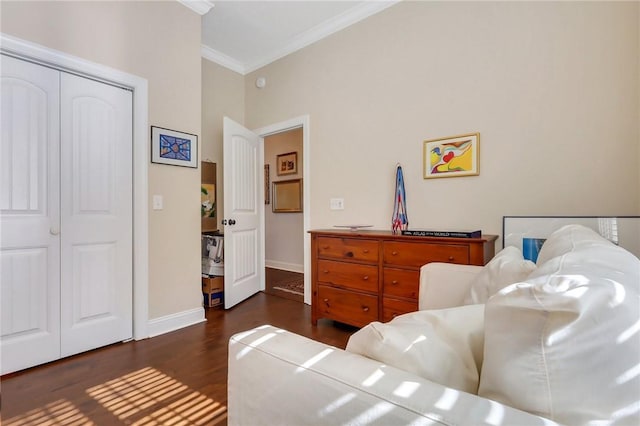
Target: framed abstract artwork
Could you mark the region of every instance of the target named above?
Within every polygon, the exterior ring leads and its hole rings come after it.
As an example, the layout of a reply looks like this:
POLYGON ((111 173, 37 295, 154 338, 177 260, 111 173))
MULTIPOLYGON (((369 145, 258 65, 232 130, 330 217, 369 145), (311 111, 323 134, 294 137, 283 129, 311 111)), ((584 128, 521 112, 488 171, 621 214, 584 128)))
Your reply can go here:
POLYGON ((479 175, 479 153, 480 133, 470 133, 461 135, 429 140, 424 141, 423 155, 424 179, 432 178, 455 177, 479 175))
POLYGON ((196 168, 198 167, 197 157, 198 159, 198 139, 197 135, 172 130, 154 126, 151 126, 151 162, 154 163, 196 168))

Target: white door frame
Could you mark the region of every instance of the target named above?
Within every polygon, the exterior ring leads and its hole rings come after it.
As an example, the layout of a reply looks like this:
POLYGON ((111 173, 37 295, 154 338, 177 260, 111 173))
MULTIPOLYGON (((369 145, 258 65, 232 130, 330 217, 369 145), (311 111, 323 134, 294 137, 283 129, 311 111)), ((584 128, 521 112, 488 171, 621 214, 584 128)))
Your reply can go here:
MULTIPOLYGON (((303 131, 303 222, 304 244, 303 252, 304 258, 304 303, 311 305, 311 281, 310 273, 311 269, 310 244, 310 236, 308 232, 310 229, 310 186, 311 182, 310 175, 310 131, 309 124, 310 120, 309 115, 304 115, 292 119, 277 123, 253 130, 261 139, 259 143, 259 159, 258 164, 260 169, 258 172, 260 176, 264 175, 262 168, 264 164, 264 138, 270 135, 302 127, 303 131)), ((263 263, 264 265, 265 247, 265 229, 264 206, 264 193, 261 191, 262 202, 260 203, 262 211, 260 215, 262 234, 261 242, 262 248, 263 263)))
POLYGON ((0 50, 5 54, 67 72, 132 90, 133 94, 133 339, 140 340, 148 337, 148 199, 148 141, 148 83, 146 79, 30 42, 0 33, 0 50))

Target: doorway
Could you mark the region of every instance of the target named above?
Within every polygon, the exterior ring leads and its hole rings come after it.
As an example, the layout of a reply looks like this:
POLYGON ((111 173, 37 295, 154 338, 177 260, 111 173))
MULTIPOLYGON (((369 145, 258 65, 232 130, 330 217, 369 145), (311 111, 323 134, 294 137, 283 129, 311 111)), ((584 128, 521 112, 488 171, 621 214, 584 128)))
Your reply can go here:
MULTIPOLYGON (((269 164, 269 204, 266 204, 267 198, 267 193, 265 189, 265 210, 262 224, 265 252, 265 266, 276 270, 276 277, 284 276, 288 279, 296 279, 295 274, 302 274, 303 288, 303 301, 307 304, 311 304, 310 255, 310 239, 307 231, 310 229, 310 155, 309 116, 302 116, 261 128, 254 131, 264 140, 260 147, 260 164, 269 164), (301 220, 301 228, 297 225, 296 237, 291 237, 280 232, 273 233, 273 228, 270 236, 266 221, 267 214, 273 214, 273 182, 284 181, 292 181, 300 178, 301 193, 301 212, 274 213, 280 222, 288 220, 296 216, 296 223, 301 220), (277 141, 278 135, 291 135, 296 133, 301 140, 301 148, 291 149, 286 149, 287 145, 282 145, 275 150, 271 164, 267 157, 269 139, 273 136, 277 141), (291 152, 297 152, 296 164, 287 167, 284 174, 278 174, 274 167, 278 167, 277 161, 279 154, 282 161, 291 161, 291 152), (292 247, 296 247, 299 255, 293 260, 287 260, 286 251, 292 247), (270 247, 281 245, 279 251, 267 253, 267 243, 270 247), (286 243, 295 238, 291 245, 286 243), (302 258, 298 257, 302 252, 302 258)), ((271 270, 268 277, 265 269, 265 279, 274 277, 271 270)), ((265 282, 265 289, 269 282, 265 282)), ((265 171, 265 184, 267 177, 265 171)))
POLYGON ((303 144, 303 127, 298 127, 264 137, 265 199, 264 224, 265 244, 265 292, 274 295, 302 302, 304 297, 304 228, 302 204, 305 196, 302 190, 303 162, 304 155, 303 144))

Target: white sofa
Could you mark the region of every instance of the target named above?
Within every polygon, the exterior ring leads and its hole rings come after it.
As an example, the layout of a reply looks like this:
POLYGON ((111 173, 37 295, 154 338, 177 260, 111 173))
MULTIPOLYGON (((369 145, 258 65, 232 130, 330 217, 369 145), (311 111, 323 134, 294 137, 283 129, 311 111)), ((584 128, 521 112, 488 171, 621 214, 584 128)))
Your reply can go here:
POLYGON ((640 260, 584 227, 571 225, 554 233, 543 246, 536 265, 510 257, 514 251, 503 250, 485 267, 429 263, 421 269, 419 312, 403 315, 386 324, 373 323, 353 335, 344 351, 268 325, 234 335, 229 344, 228 409, 229 425, 328 425, 351 424, 410 425, 425 424, 461 425, 640 424, 640 260), (423 333, 414 340, 416 329, 423 333), (455 375, 459 380, 447 381, 455 375))

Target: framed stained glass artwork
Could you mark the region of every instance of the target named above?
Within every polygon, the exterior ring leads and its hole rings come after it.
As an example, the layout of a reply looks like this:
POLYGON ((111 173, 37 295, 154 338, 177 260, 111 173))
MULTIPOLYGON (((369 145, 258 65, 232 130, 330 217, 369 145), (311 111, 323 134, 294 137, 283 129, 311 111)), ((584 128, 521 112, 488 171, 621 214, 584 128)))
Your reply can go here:
POLYGON ((153 126, 151 128, 151 162, 156 163, 195 168, 199 167, 197 159, 198 155, 197 146, 198 136, 191 134, 153 126))

